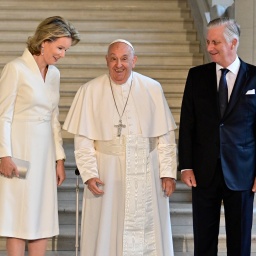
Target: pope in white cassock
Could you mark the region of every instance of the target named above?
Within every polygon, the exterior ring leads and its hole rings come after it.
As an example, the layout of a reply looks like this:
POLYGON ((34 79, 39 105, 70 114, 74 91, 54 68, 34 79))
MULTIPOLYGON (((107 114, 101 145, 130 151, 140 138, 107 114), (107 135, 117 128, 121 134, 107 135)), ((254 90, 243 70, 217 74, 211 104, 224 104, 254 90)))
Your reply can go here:
POLYGON ((157 81, 132 71, 137 60, 133 47, 130 42, 118 38, 109 45, 106 59, 109 73, 96 78, 80 87, 75 97, 65 122, 63 128, 75 135, 75 154, 76 162, 85 186, 84 191, 81 230, 81 256, 154 256, 173 256, 173 248, 169 206, 169 197, 175 189, 176 169, 177 169, 175 136, 174 132, 176 126, 160 85, 157 81))

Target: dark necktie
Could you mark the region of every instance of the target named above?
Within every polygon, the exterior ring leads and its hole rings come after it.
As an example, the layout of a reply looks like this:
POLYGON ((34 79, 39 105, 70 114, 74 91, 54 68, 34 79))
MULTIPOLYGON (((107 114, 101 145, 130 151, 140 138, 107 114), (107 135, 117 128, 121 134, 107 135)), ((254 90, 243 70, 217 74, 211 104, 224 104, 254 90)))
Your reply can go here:
POLYGON ((219 102, 221 117, 223 116, 225 111, 228 104, 228 90, 226 78, 226 74, 230 71, 227 69, 221 69, 222 74, 219 83, 219 102))

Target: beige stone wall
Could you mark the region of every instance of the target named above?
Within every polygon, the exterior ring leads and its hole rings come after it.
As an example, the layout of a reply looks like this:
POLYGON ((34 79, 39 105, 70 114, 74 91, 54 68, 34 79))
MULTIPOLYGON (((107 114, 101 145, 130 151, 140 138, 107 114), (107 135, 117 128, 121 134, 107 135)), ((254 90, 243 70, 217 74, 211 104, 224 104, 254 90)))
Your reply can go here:
POLYGON ((238 53, 241 58, 245 61, 254 65, 256 65, 256 16, 254 15, 256 12, 256 0, 235 0, 235 17, 236 21, 240 24, 241 28, 240 47, 239 45, 238 53))

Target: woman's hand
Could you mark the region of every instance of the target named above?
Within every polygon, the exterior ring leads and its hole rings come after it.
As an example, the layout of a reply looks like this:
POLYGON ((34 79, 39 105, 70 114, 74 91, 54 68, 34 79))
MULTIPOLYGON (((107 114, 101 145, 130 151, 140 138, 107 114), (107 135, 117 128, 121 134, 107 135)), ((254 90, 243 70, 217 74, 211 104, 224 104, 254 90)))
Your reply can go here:
POLYGON ((66 176, 64 164, 64 160, 57 160, 56 163, 56 175, 57 185, 60 186, 66 178, 66 176))
POLYGON ((3 157, 1 158, 0 169, 0 173, 6 177, 8 178, 12 178, 14 176, 19 177, 19 175, 17 167, 13 161, 12 160, 10 156, 6 156, 8 157, 3 157))

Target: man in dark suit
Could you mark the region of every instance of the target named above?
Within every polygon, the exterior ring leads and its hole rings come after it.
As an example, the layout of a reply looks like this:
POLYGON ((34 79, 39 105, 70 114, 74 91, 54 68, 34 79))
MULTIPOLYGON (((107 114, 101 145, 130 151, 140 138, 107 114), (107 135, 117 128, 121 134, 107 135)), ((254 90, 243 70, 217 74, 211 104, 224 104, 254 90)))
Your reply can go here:
POLYGON ((238 24, 233 20, 226 18, 219 18, 210 22, 207 27, 207 49, 212 59, 212 63, 191 68, 188 74, 182 104, 179 135, 179 167, 182 181, 192 188, 193 222, 194 234, 194 256, 216 256, 218 251, 218 240, 221 204, 223 203, 225 211, 225 216, 227 243, 227 256, 249 256, 251 248, 251 232, 253 216, 253 203, 256 186, 255 178, 256 168, 256 67, 242 61, 237 55, 237 50, 239 43, 240 29, 238 24))

